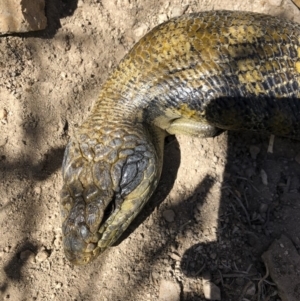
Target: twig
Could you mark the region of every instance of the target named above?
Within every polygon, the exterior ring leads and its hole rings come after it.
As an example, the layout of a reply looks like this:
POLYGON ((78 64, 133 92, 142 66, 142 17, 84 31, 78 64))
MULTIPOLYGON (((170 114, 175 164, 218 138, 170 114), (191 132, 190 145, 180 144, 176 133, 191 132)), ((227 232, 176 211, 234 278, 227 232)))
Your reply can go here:
POLYGON ((179 227, 179 231, 183 230, 184 227, 191 223, 191 220, 188 220, 188 221, 179 227))
POLYGON ((269 270, 267 265, 265 264, 266 269, 266 273, 264 277, 260 279, 260 281, 258 283, 258 301, 262 300, 261 299, 261 293, 262 287, 261 289, 262 284, 269 275, 269 270))
POLYGON ((202 267, 195 273, 195 276, 199 276, 197 275, 200 274, 203 270, 205 268, 206 264, 204 263, 202 267))
POLYGON ((245 190, 244 192, 244 196, 246 203, 247 208, 249 208, 249 205, 248 201, 245 190))
POLYGON ((239 216, 238 212, 232 202, 228 205, 230 205, 232 207, 239 221, 241 222, 241 220, 239 216))
MULTIPOLYGON (((277 287, 275 286, 278 286, 274 283, 268 280, 265 279, 262 281, 271 286, 277 287)), ((259 281, 262 279, 260 278, 252 278, 253 281, 259 281)))
POLYGON ((236 273, 222 274, 223 279, 224 278, 250 278, 255 276, 258 274, 247 274, 244 272, 238 272, 240 273, 236 273))
POLYGON ((232 190, 228 188, 229 191, 235 198, 236 199, 243 210, 246 216, 246 218, 248 222, 249 225, 251 226, 250 218, 248 213, 245 207, 240 199, 241 198, 239 198, 234 194, 232 190))
POLYGON ((253 264, 250 264, 249 267, 248 267, 246 272, 249 273, 250 269, 252 268, 253 264))
POLYGON ((224 287, 224 283, 223 276, 220 270, 218 268, 218 272, 220 276, 222 286, 224 287))
POLYGON ((239 299, 239 301, 243 301, 244 300, 244 296, 246 293, 248 288, 251 286, 252 282, 250 280, 244 288, 239 299))
POLYGON ((274 135, 270 135, 269 143, 267 151, 269 153, 273 153, 273 149, 275 136, 274 135))

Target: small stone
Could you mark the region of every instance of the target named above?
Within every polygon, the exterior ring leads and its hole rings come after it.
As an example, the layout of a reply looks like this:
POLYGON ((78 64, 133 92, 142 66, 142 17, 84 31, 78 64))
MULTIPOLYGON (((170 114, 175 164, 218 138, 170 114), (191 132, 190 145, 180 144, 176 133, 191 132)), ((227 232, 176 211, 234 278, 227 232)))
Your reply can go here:
POLYGON ((245 294, 249 296, 254 296, 256 292, 256 288, 254 283, 252 282, 251 282, 247 284, 247 288, 245 294))
POLYGON ((175 218, 175 214, 173 210, 165 210, 163 213, 163 215, 164 219, 168 222, 173 222, 175 218))
POLYGON ((171 18, 182 15, 183 11, 183 8, 180 6, 176 6, 174 7, 173 7, 170 13, 170 18, 171 18))
POLYGON ((141 24, 139 27, 134 30, 134 33, 137 38, 138 38, 144 35, 146 32, 148 28, 146 24, 141 24))
POLYGON ((165 22, 168 18, 167 14, 163 13, 164 14, 159 14, 158 17, 158 22, 161 23, 165 22))
POLYGON ((154 283, 159 279, 160 275, 159 273, 154 271, 154 272, 151 273, 151 276, 152 280, 154 283))
POLYGON ((173 281, 162 280, 160 284, 159 292, 159 296, 158 300, 161 301, 180 301, 180 289, 179 284, 172 282, 173 281))
POLYGON ((259 209, 260 214, 266 213, 268 210, 269 206, 267 204, 263 203, 261 203, 259 209))
POLYGON ((34 258, 35 254, 30 250, 25 250, 21 252, 20 255, 20 259, 24 261, 27 260, 31 262, 35 261, 34 260, 34 258))
POLYGON ((249 149, 250 154, 252 159, 255 160, 256 160, 257 156, 258 155, 260 151, 260 147, 259 147, 255 145, 251 145, 249 149))
POLYGON ((297 250, 290 239, 283 235, 282 235, 280 239, 274 241, 266 252, 262 256, 263 261, 268 268, 272 280, 276 285, 278 290, 278 294, 283 301, 299 301, 299 279, 300 261, 300 257, 297 250))
POLYGON ((261 179, 262 179, 262 183, 267 186, 268 184, 268 178, 266 172, 262 169, 260 173, 261 179))
POLYGON ((0 112, 0 119, 2 124, 6 124, 7 122, 8 111, 5 109, 1 109, 0 112))
POLYGON ((41 262, 45 261, 49 256, 48 252, 45 250, 43 249, 39 251, 35 258, 37 260, 35 261, 41 262))
POLYGON ((211 259, 214 259, 212 260, 216 259, 217 255, 216 253, 211 253, 210 255, 211 259))
POLYGON ((202 282, 203 286, 203 291, 205 299, 210 300, 221 300, 221 295, 219 287, 217 286, 212 282, 203 278, 202 282))
POLYGON ((57 236, 56 238, 55 236, 54 242, 54 246, 57 248, 55 249, 59 249, 61 246, 62 238, 57 236))
POLYGON ((12 246, 7 246, 2 250, 6 253, 8 253, 10 251, 11 247, 12 246))
POLYGON ((180 261, 181 259, 181 258, 178 254, 174 253, 171 253, 170 256, 171 258, 177 261, 180 261))
POLYGON ((130 280, 130 274, 129 273, 125 273, 124 275, 123 273, 123 278, 124 284, 127 284, 130 280))
POLYGON ((41 187, 37 186, 34 188, 34 193, 38 195, 42 194, 41 193, 41 187))
POLYGON ((60 289, 63 285, 63 283, 59 282, 57 282, 55 286, 56 289, 60 289))

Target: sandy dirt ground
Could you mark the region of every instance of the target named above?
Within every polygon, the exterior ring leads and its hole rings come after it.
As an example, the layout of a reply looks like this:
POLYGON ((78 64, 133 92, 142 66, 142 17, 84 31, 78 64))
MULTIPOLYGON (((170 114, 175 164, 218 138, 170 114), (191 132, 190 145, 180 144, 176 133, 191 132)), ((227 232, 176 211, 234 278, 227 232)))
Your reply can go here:
POLYGON ((73 132, 89 112, 98 95, 101 85, 120 60, 139 38, 156 25, 172 17, 186 13, 215 9, 243 10, 268 13, 300 22, 300 13, 290 0, 205 0, 199 1, 177 0, 101 0, 46 0, 48 28, 41 32, 0 37, 0 294, 0 300, 51 300, 90 301, 134 300, 196 301, 205 300, 203 290, 207 279, 221 290, 221 301, 281 300, 271 277, 263 278, 267 271, 260 255, 283 233, 300 249, 300 142, 275 137, 273 154, 267 152, 269 136, 251 133, 224 133, 213 139, 198 139, 186 137, 171 137, 166 140, 164 170, 158 189, 143 211, 124 234, 117 245, 111 248, 90 265, 79 267, 71 265, 64 256, 61 243, 61 229, 59 192, 62 185, 61 166, 64 148, 73 132))

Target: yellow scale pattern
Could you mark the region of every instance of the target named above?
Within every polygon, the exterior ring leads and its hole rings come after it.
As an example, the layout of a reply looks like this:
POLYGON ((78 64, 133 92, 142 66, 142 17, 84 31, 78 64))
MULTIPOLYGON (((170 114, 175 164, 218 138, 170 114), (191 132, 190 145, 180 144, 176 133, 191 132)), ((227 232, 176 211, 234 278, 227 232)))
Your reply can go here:
POLYGON ((300 139, 300 104, 299 100, 300 72, 300 26, 295 23, 266 15, 244 12, 212 11, 178 17, 156 27, 141 39, 124 58, 102 87, 99 98, 90 115, 74 135, 66 149, 63 165, 63 186, 61 196, 63 227, 63 243, 67 258, 75 264, 87 264, 116 241, 143 207, 155 189, 160 176, 164 138, 166 134, 189 134, 201 137, 213 136, 221 129, 263 131, 279 135, 300 139))

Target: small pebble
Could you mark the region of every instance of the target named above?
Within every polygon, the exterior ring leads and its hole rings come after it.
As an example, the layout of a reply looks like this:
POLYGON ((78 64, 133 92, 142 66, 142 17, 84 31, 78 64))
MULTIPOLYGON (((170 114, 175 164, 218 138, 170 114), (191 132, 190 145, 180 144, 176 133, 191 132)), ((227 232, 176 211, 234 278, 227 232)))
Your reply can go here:
POLYGON ((42 194, 41 193, 41 187, 37 186, 34 188, 34 193, 38 195, 42 194))
POLYGON ((8 253, 10 251, 11 247, 9 246, 6 247, 2 250, 6 253, 8 253))
POLYGON ((130 274, 129 273, 125 273, 124 275, 123 273, 123 278, 124 284, 127 284, 130 280, 130 274))
POLYGON ((258 155, 260 151, 260 147, 253 145, 251 145, 249 149, 250 154, 252 159, 255 160, 256 160, 257 156, 258 155))
POLYGON ((60 289, 63 285, 63 283, 59 282, 57 282, 55 286, 56 289, 60 289))
POLYGON ((6 109, 1 109, 0 112, 0 119, 2 123, 6 124, 8 113, 6 109))
POLYGON ((41 262, 45 261, 49 256, 48 252, 46 250, 43 250, 39 251, 35 258, 36 258, 36 261, 41 262))
POLYGON ((159 292, 159 296, 158 300, 161 301, 180 301, 180 288, 179 284, 171 281, 163 280, 162 280, 160 285, 159 292))
POLYGON ((179 6, 176 7, 175 7, 171 10, 170 14, 170 18, 171 18, 182 15, 183 11, 183 8, 179 6))
POLYGON ((154 272, 151 273, 152 281, 154 282, 159 279, 160 275, 159 273, 154 271, 154 272))
POLYGON ((56 238, 55 236, 54 243, 54 244, 57 249, 61 247, 62 238, 58 236, 56 238))
POLYGON ((204 279, 203 280, 203 292, 206 300, 221 300, 221 293, 219 287, 217 286, 212 282, 208 280, 204 279))
POLYGON ((263 203, 261 205, 260 203, 259 211, 261 214, 266 213, 269 207, 267 204, 263 203))
POLYGON ((35 256, 33 252, 30 250, 24 250, 26 251, 22 251, 20 254, 20 259, 23 260, 30 260, 28 261, 33 262, 34 256, 35 256))
POLYGON ((246 295, 250 296, 254 296, 256 292, 256 288, 254 283, 252 282, 249 284, 248 282, 247 286, 246 295))
POLYGON ((146 24, 141 24, 139 27, 134 30, 134 33, 137 38, 138 38, 144 35, 146 32, 148 28, 146 24))
POLYGON ((268 184, 268 180, 266 172, 262 169, 260 173, 262 181, 263 184, 267 186, 268 184))
POLYGON ((171 258, 177 261, 180 261, 181 259, 181 258, 178 254, 174 253, 171 253, 170 256, 171 258))
POLYGON ((173 222, 175 218, 175 214, 173 210, 165 210, 163 213, 163 215, 164 219, 168 222, 173 222))
POLYGON ((163 13, 164 14, 159 14, 158 17, 158 22, 161 23, 165 22, 168 18, 167 14, 163 13))

